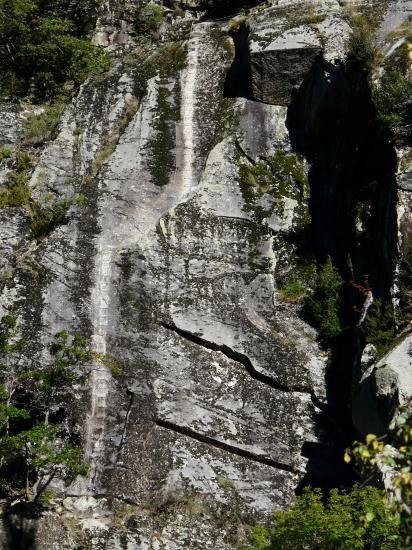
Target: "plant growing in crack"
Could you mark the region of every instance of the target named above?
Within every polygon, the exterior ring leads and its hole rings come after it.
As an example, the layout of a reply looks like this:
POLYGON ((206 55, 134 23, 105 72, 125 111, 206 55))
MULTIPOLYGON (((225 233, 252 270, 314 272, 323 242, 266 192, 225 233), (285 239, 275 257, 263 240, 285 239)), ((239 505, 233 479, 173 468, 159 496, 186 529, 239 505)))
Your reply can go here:
POLYGON ((342 301, 342 297, 343 281, 339 274, 338 270, 333 266, 331 258, 329 256, 320 270, 315 285, 314 291, 312 295, 308 297, 305 303, 305 313, 308 319, 319 331, 319 336, 322 342, 327 346, 341 333, 342 301))

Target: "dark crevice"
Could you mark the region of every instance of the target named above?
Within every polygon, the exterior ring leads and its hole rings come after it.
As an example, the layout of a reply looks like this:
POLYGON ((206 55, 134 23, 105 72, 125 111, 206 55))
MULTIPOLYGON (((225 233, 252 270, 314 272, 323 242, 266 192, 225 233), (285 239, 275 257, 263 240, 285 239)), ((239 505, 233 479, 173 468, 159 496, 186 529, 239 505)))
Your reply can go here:
POLYGON ((253 158, 248 155, 240 144, 238 139, 236 139, 235 142, 235 146, 237 151, 253 165, 257 164, 256 163, 256 162, 253 158))
POLYGON ((275 469, 297 474, 299 472, 289 465, 281 463, 273 459, 263 456, 258 455, 249 451, 239 448, 225 442, 217 440, 204 434, 200 434, 189 428, 184 426, 180 426, 168 421, 160 419, 156 419, 155 424, 162 428, 167 429, 196 440, 200 442, 246 459, 251 461, 275 468, 275 469))
POLYGON ((127 409, 124 422, 121 439, 119 446, 119 453, 120 453, 123 447, 126 437, 127 427, 129 419, 134 402, 135 397, 135 393, 131 391, 127 391, 127 394, 129 398, 128 408, 127 409))
MULTIPOLYGON (((372 99, 367 73, 360 67, 329 66, 319 57, 294 97, 288 110, 287 123, 293 150, 303 155, 310 164, 308 178, 310 187, 311 247, 320 266, 329 255, 345 281, 362 281, 367 274, 374 297, 386 301, 390 301, 396 257, 397 224, 396 217, 396 155, 388 133, 378 123, 372 99)), ((358 383, 361 353, 366 341, 362 327, 356 326, 360 315, 356 311, 356 296, 351 285, 346 284, 342 298, 341 326, 346 327, 331 345, 331 359, 326 373, 327 401, 345 437, 334 443, 344 450, 356 437, 351 415, 351 399, 354 386, 358 383)), ((336 473, 335 486, 345 482, 343 473, 336 473)), ((313 477, 306 481, 314 485, 313 477)), ((314 478, 322 478, 322 472, 314 478)))
POLYGON ((249 375, 254 379, 269 386, 274 389, 284 392, 295 392, 312 394, 312 390, 298 387, 289 387, 276 381, 271 377, 256 370, 251 361, 245 354, 236 351, 223 344, 218 344, 214 342, 211 342, 193 333, 179 328, 175 325, 170 323, 161 323, 161 326, 166 329, 174 332, 183 338, 191 342, 201 346, 208 350, 220 352, 229 359, 241 364, 246 370, 249 375))
POLYGON ((221 20, 230 19, 241 12, 241 11, 250 9, 257 5, 261 4, 263 0, 198 0, 192 7, 189 3, 181 5, 181 0, 163 0, 164 5, 170 8, 174 8, 179 7, 189 11, 199 12, 202 17, 200 21, 221 20))
POLYGON ((224 97, 228 97, 232 98, 241 97, 248 99, 253 100, 252 74, 251 69, 251 63, 249 45, 249 29, 246 24, 242 24, 238 30, 229 32, 229 35, 233 40, 235 48, 235 56, 232 64, 227 74, 224 85, 224 97))
MULTIPOLYGON (((332 68, 320 58, 316 61, 301 87, 296 93, 288 110, 287 124, 293 149, 305 156, 311 167, 308 175, 311 192, 309 204, 312 222, 312 241, 318 261, 322 264, 330 255, 346 281, 354 276, 359 281, 364 274, 368 274, 376 297, 385 299, 389 297, 393 281, 394 262, 396 246, 396 154, 387 134, 377 122, 366 71, 343 66, 332 68), (357 218, 362 221, 364 228, 360 234, 356 226, 357 218)), ((344 325, 351 325, 351 317, 344 325)))
POLYGON ((193 333, 179 328, 175 324, 161 322, 161 326, 166 329, 174 332, 183 338, 204 348, 213 351, 218 351, 224 355, 229 359, 241 364, 252 378, 279 391, 292 393, 292 392, 309 394, 313 405, 322 411, 327 412, 333 417, 333 411, 321 400, 317 397, 313 390, 309 388, 303 388, 299 386, 287 386, 278 382, 271 377, 256 370, 250 359, 246 355, 236 351, 225 345, 220 345, 214 342, 211 342, 193 333))

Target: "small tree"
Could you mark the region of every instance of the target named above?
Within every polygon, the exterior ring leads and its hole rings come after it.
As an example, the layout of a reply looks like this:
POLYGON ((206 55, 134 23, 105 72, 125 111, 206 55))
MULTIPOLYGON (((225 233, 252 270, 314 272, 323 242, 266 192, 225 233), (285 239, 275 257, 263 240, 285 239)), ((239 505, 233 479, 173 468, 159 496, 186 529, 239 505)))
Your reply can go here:
MULTIPOLYGON (((0 385, 0 490, 4 498, 36 502, 43 496, 53 479, 57 477, 71 479, 78 475, 84 475, 88 469, 82 458, 82 449, 73 441, 65 423, 68 405, 75 387, 84 383, 87 378, 83 365, 91 359, 91 354, 86 342, 79 334, 71 338, 66 332, 59 332, 50 346, 51 361, 42 367, 29 369, 19 367, 16 362, 10 362, 3 370, 4 385, 0 385)), ((21 340, 16 341, 15 328, 15 320, 10 316, 4 316, 0 322, 0 348, 3 353, 8 354, 20 350, 21 340)))
POLYGON ((317 278, 313 294, 307 298, 305 305, 306 312, 309 319, 319 331, 320 338, 327 346, 341 331, 341 324, 340 320, 341 314, 341 295, 343 283, 338 271, 333 265, 330 256, 322 267, 317 278))
POLYGON ((30 90, 39 98, 47 98, 56 93, 64 82, 69 81, 80 85, 90 73, 108 67, 108 57, 102 50, 92 45, 89 40, 79 35, 83 33, 82 24, 68 10, 64 15, 54 2, 34 0, 0 0, 0 68, 1 72, 0 85, 0 94, 25 94, 30 90))

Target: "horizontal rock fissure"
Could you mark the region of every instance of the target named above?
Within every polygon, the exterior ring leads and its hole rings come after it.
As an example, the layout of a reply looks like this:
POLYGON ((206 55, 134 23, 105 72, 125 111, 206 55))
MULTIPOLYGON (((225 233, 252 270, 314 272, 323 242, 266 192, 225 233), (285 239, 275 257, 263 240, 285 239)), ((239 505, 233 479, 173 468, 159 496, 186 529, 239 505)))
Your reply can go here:
POLYGON ((170 323, 161 323, 161 326, 166 329, 174 332, 183 338, 191 342, 201 346, 208 350, 221 352, 224 355, 229 359, 241 364, 252 378, 273 388, 279 391, 286 392, 293 392, 306 393, 312 395, 310 390, 287 386, 278 382, 271 377, 256 370, 248 356, 236 351, 229 347, 223 344, 219 344, 207 340, 197 335, 185 330, 179 328, 175 325, 170 323))
POLYGON ((247 450, 236 447, 226 442, 218 440, 204 434, 201 434, 188 427, 177 425, 169 421, 160 419, 156 419, 155 424, 160 427, 165 429, 170 430, 200 442, 238 456, 254 462, 269 466, 278 470, 282 470, 291 473, 297 474, 299 472, 291 466, 277 461, 269 457, 261 456, 247 450))

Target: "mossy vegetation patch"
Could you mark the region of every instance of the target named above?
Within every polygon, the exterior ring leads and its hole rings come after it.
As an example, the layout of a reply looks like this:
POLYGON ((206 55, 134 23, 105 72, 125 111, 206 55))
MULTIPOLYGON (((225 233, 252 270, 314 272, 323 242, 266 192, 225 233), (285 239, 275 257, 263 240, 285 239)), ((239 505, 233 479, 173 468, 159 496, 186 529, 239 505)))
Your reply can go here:
POLYGON ((29 204, 31 197, 31 191, 28 184, 32 167, 33 159, 28 153, 20 149, 14 150, 7 148, 7 150, 3 150, 3 160, 8 159, 10 170, 7 174, 4 182, 0 189, 0 208, 26 206, 29 204))
POLYGON ((180 119, 180 101, 179 103, 180 88, 172 81, 168 87, 167 81, 163 80, 163 85, 159 85, 158 89, 156 109, 152 123, 153 135, 146 145, 147 155, 147 163, 154 185, 163 186, 168 184, 171 175, 174 171, 176 167, 175 153, 176 139, 176 124, 180 119))
POLYGON ((46 238, 53 230, 67 221, 67 214, 70 207, 75 204, 80 205, 83 203, 84 197, 80 194, 76 194, 71 197, 66 199, 59 199, 42 206, 36 201, 31 201, 29 214, 31 219, 30 227, 29 239, 38 241, 39 242, 46 238))
POLYGON ((165 11, 162 6, 152 1, 147 1, 141 6, 134 22, 134 28, 136 33, 141 36, 145 36, 152 39, 157 39, 159 36, 159 31, 165 16, 165 11))
POLYGON ((34 112, 29 115, 23 125, 23 143, 26 145, 37 146, 42 145, 54 137, 57 126, 63 112, 65 103, 65 98, 61 96, 50 103, 43 105, 39 113, 34 112))
POLYGON ((305 263, 302 258, 294 258, 293 268, 282 276, 277 278, 277 285, 278 295, 281 300, 288 303, 303 303, 306 298, 311 294, 316 281, 316 266, 315 262, 309 260, 305 263))
POLYGON ((377 351, 377 358, 381 358, 395 344, 396 330, 394 307, 391 300, 384 300, 376 298, 369 309, 367 315, 364 325, 364 330, 366 342, 374 345, 377 351))
POLYGON ((243 162, 239 155, 239 180, 241 192, 244 200, 244 210, 250 212, 254 212, 257 221, 261 223, 263 219, 270 215, 275 205, 282 210, 282 203, 274 203, 266 209, 259 205, 259 199, 265 194, 275 199, 290 198, 300 202, 303 198, 308 187, 303 160, 295 154, 291 154, 278 150, 270 158, 247 163, 243 162))

